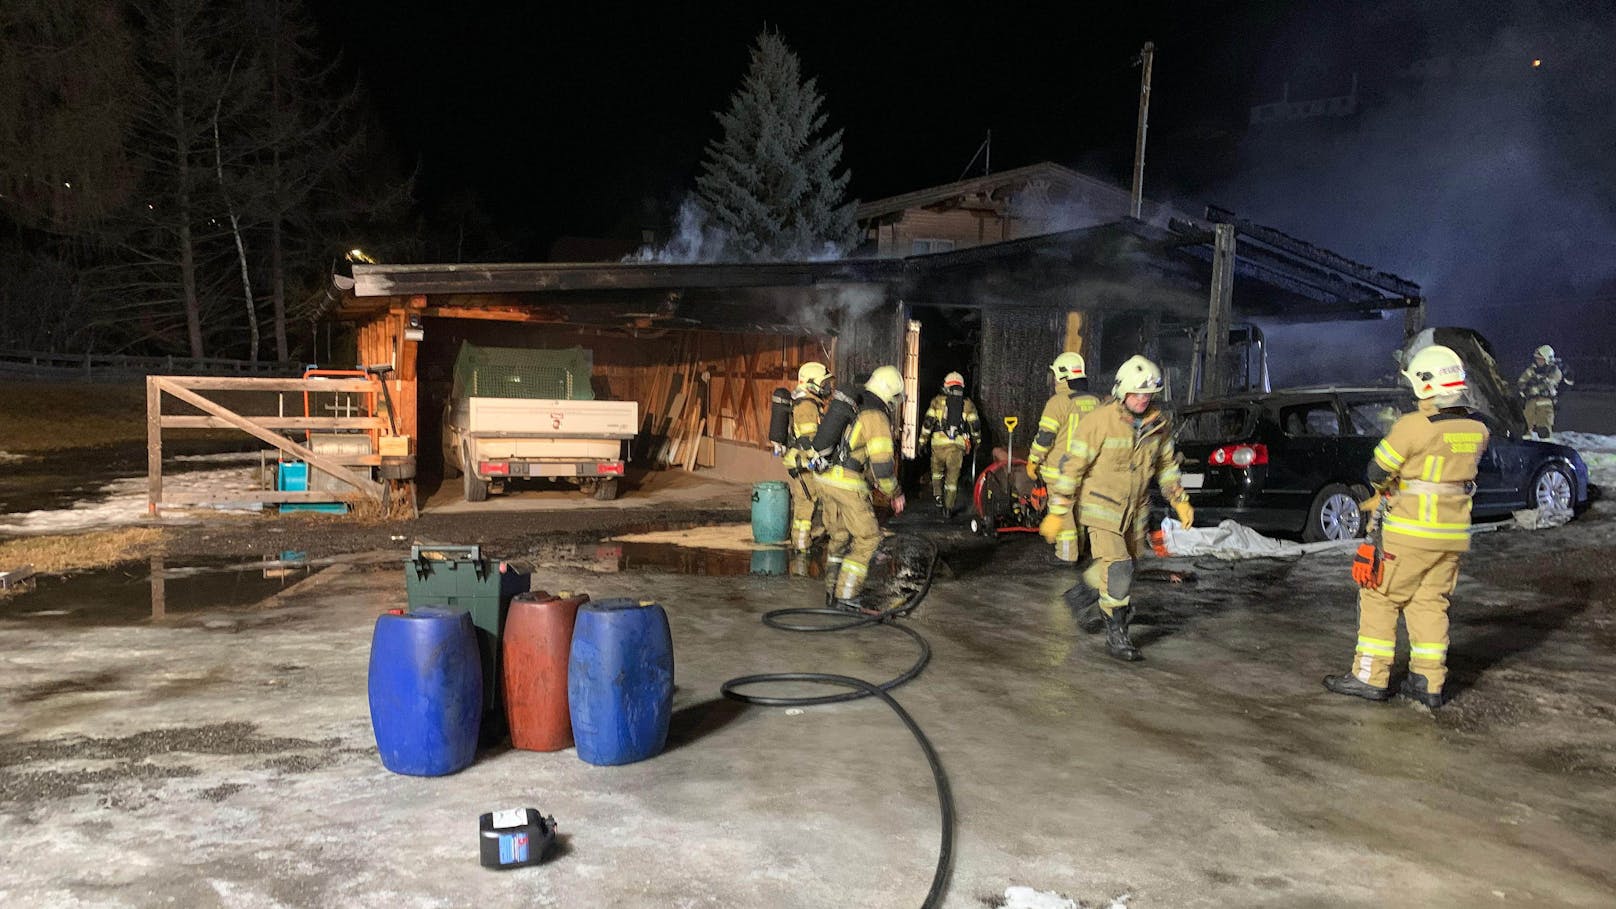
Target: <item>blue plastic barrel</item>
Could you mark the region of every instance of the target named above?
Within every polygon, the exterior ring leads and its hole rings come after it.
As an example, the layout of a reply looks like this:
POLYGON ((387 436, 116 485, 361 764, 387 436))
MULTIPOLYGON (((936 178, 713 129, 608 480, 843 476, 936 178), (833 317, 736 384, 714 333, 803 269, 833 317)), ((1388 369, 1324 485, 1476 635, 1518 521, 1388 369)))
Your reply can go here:
POLYGON ((753 484, 751 518, 753 541, 760 543, 782 543, 788 540, 790 513, 790 499, 786 483, 779 481, 769 481, 753 484))
POLYGON ((378 618, 374 628, 369 665, 368 692, 373 731, 383 766, 394 773, 433 777, 456 772, 472 764, 479 737, 483 682, 477 640, 470 614, 436 607, 420 607, 407 614, 386 613, 378 618))
POLYGON ((614 765, 634 762, 657 755, 665 746, 672 709, 674 666, 671 635, 665 610, 658 604, 627 599, 610 599, 587 603, 580 607, 574 628, 568 670, 568 697, 574 740, 579 758, 594 765, 614 765))

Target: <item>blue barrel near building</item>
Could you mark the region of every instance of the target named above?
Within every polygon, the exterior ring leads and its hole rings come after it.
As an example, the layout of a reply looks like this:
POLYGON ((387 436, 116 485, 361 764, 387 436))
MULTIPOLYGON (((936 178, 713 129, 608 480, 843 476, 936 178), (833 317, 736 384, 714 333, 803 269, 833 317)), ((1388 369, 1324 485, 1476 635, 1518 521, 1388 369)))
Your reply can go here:
POLYGON ((469 613, 428 607, 405 613, 387 613, 378 618, 374 628, 369 665, 368 692, 373 730, 382 764, 395 773, 422 776, 439 776, 456 772, 472 764, 479 738, 484 683, 475 628, 469 613))
POLYGON ((754 484, 752 495, 751 522, 754 542, 767 544, 782 543, 788 541, 791 508, 789 494, 786 483, 779 481, 768 481, 754 484))
POLYGON ((587 603, 580 607, 573 632, 568 675, 568 698, 573 736, 579 758, 593 765, 612 765, 631 763, 659 754, 666 743, 672 708, 674 665, 671 634, 665 610, 658 604, 627 599, 611 599, 587 603))

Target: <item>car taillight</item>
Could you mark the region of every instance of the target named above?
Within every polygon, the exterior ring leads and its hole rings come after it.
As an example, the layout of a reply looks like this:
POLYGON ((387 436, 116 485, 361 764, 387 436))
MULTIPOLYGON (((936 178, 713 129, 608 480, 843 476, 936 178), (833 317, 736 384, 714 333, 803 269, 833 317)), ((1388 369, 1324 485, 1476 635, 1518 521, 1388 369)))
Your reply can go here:
POLYGON ((510 468, 508 462, 492 462, 484 461, 479 464, 479 472, 485 475, 495 475, 508 476, 510 468))
POLYGON ((624 473, 624 465, 620 462, 606 462, 597 464, 596 469, 597 474, 602 475, 609 475, 622 476, 624 473))
POLYGON ((1268 461, 1267 447, 1261 443, 1223 445, 1213 451, 1209 457, 1209 463, 1221 466, 1230 466, 1238 468, 1245 468, 1256 465, 1266 465, 1268 461))

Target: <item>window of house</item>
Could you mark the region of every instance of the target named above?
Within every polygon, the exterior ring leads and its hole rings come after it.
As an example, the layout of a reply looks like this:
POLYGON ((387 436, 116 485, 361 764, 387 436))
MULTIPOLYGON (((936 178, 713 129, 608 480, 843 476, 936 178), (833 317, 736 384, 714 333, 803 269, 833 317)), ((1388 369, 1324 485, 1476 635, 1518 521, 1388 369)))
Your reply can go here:
POLYGON ((954 241, 945 239, 914 239, 912 243, 912 254, 924 254, 951 251, 955 246, 954 241))

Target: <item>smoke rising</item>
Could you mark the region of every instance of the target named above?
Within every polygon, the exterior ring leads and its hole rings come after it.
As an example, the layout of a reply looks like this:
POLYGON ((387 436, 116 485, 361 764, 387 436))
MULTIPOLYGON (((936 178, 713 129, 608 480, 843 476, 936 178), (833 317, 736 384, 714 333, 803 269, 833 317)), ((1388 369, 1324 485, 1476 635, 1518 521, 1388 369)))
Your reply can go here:
MULTIPOLYGON (((1438 3, 1413 5, 1365 4, 1355 10, 1354 32, 1384 40, 1389 47, 1353 46, 1327 25, 1315 30, 1322 8, 1303 9, 1272 49, 1276 76, 1309 67, 1332 73, 1340 84, 1361 69, 1363 89, 1357 116, 1253 125, 1242 147, 1238 175, 1209 195, 1243 215, 1420 283, 1428 299, 1428 323, 1476 327, 1494 342, 1507 366, 1541 343, 1603 354, 1613 339, 1609 324, 1579 322, 1567 301, 1587 300, 1616 288, 1616 164, 1609 160, 1616 100, 1612 66, 1616 35, 1608 10, 1532 3, 1511 5, 1438 3)), ((1276 382, 1367 379, 1388 372, 1400 324, 1387 331, 1363 331, 1356 322, 1271 330, 1276 382)))
MULTIPOLYGON (((727 263, 750 261, 741 256, 733 234, 717 222, 694 196, 687 196, 681 203, 674 221, 669 239, 661 245, 645 245, 622 261, 632 263, 685 264, 708 263, 727 263)), ((776 261, 835 261, 844 257, 846 250, 834 243, 822 242, 787 251, 776 261)))

